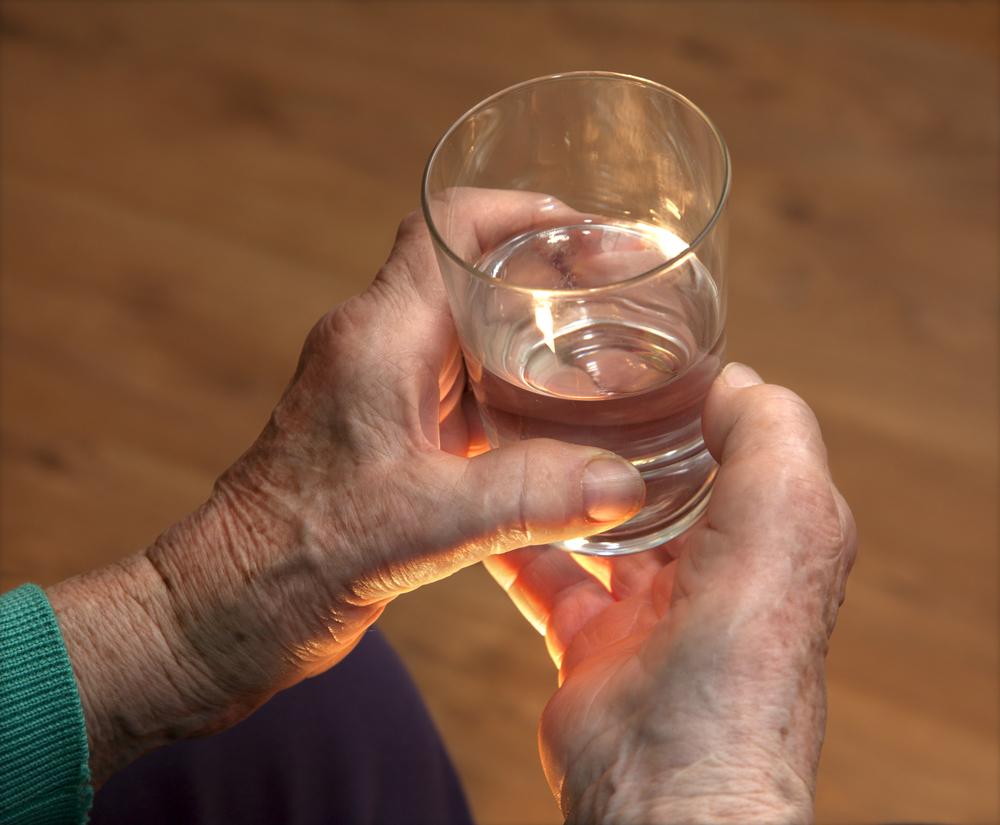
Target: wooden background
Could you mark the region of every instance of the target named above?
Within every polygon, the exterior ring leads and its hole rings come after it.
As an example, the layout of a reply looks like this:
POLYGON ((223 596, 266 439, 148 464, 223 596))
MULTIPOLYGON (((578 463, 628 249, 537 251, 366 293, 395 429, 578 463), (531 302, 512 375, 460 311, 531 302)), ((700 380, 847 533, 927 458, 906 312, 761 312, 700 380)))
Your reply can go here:
MULTIPOLYGON (((2 158, 0 164, 2 297, 2 586, 55 580, 138 549, 207 494, 213 478, 254 438, 291 371, 304 332, 324 309, 364 287, 387 251, 399 216, 416 206, 421 167, 437 135, 472 102, 515 81, 558 70, 605 68, 647 75, 685 92, 708 111, 728 138, 733 156, 730 354, 803 393, 821 416, 837 477, 861 525, 862 550, 830 657, 830 721, 818 792, 821 823, 905 821, 997 823, 997 454, 998 6, 989 2, 551 3, 5 2, 2 7, 2 158)), ((538 768, 533 726, 554 679, 540 643, 479 568, 393 604, 382 623, 410 665, 452 749, 481 824, 558 822, 538 768)))

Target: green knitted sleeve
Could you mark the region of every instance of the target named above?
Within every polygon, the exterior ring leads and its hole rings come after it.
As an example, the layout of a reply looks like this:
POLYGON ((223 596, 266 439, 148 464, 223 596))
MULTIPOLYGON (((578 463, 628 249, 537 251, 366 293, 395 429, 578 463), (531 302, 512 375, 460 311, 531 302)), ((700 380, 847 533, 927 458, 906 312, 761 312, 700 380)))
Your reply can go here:
POLYGON ((0 822, 4 825, 49 825, 86 822, 92 796, 88 764, 89 756, 84 718, 73 672, 56 618, 42 588, 28 584, 0 596, 0 822))

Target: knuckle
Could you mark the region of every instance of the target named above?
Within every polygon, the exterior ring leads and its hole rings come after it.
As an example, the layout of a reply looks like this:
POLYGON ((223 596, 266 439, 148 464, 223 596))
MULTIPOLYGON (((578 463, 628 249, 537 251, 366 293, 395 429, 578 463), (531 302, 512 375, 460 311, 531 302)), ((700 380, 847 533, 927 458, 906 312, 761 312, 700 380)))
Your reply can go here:
POLYGON ((405 215, 400 222, 398 231, 399 235, 407 234, 423 227, 424 223, 424 218, 421 210, 413 210, 405 215))
POLYGON ((534 499, 534 478, 528 449, 524 449, 518 462, 516 471, 519 475, 520 483, 518 487, 519 493, 516 511, 516 520, 510 527, 510 534, 525 544, 531 544, 532 503, 534 499))
POLYGON ((366 292, 352 297, 327 312, 316 324, 313 331, 316 337, 323 340, 353 335, 370 324, 373 319, 373 308, 366 292))
POLYGON ((477 473, 474 491, 470 490, 479 503, 480 512, 494 514, 491 528, 504 548, 532 545, 532 523, 536 508, 536 486, 533 480, 529 450, 522 447, 494 451, 488 456, 489 470, 485 475, 477 473), (494 480, 484 484, 485 478, 494 480))
POLYGON ((317 321, 307 336, 303 354, 309 357, 321 356, 328 357, 350 354, 365 338, 376 319, 376 309, 369 293, 362 293, 349 299, 326 313, 317 321))
POLYGON ((764 446, 784 463, 789 464, 801 472, 816 471, 826 475, 826 449, 823 442, 818 420, 810 407, 798 394, 786 388, 773 385, 763 385, 753 390, 756 394, 755 402, 749 413, 749 425, 760 435, 760 445, 764 446))
POLYGON ((766 415, 780 421, 785 425, 789 424, 815 426, 817 420, 812 410, 802 397, 788 388, 778 385, 761 385, 753 390, 758 401, 757 406, 759 414, 766 415))
POLYGON ((390 260, 401 259, 408 264, 413 262, 415 248, 421 247, 429 241, 429 232, 422 212, 415 210, 406 215, 399 224, 390 260))
POLYGON ((374 281, 365 294, 372 298, 374 302, 387 311, 394 314, 405 315, 408 307, 412 305, 412 295, 408 285, 411 278, 407 262, 394 254, 379 270, 374 281))
POLYGON ((371 289, 377 292, 383 291, 404 304, 403 309, 411 307, 414 301, 420 298, 422 275, 434 267, 434 255, 428 229, 421 213, 413 211, 400 223, 396 238, 390 255, 377 274, 371 289))
POLYGON ((506 479, 503 484, 482 485, 476 494, 485 512, 493 512, 495 521, 493 525, 498 541, 505 547, 523 547, 532 543, 533 497, 534 486, 531 477, 527 450, 494 453, 495 466, 490 474, 493 478, 506 479))

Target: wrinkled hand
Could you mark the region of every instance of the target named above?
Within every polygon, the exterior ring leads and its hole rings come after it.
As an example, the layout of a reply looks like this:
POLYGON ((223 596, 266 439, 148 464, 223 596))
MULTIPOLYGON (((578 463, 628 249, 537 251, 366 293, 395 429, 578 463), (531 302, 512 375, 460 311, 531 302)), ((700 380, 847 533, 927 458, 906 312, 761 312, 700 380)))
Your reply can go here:
MULTIPOLYGON (((494 554, 527 544, 583 536, 625 520, 641 506, 644 485, 631 465, 603 450, 535 439, 486 453, 473 404, 467 395, 461 355, 426 226, 415 214, 402 222, 393 252, 369 289, 325 315, 308 335, 295 375, 257 442, 220 478, 209 501, 135 558, 49 589, 80 685, 91 744, 93 773, 97 782, 139 753, 171 739, 210 732, 237 721, 278 690, 325 669, 346 655, 393 597, 494 554)), ((538 195, 471 192, 461 212, 468 217, 468 244, 473 253, 530 227, 538 217, 538 195)))
POLYGON ((545 709, 540 726, 540 746, 545 773, 570 823, 811 823, 815 777, 825 721, 824 657, 856 550, 853 516, 830 478, 818 424, 808 407, 788 389, 762 384, 750 368, 731 364, 712 388, 704 413, 705 440, 721 466, 705 519, 662 550, 611 560, 582 559, 552 548, 524 548, 486 562, 526 617, 542 632, 559 672, 560 686, 545 709))

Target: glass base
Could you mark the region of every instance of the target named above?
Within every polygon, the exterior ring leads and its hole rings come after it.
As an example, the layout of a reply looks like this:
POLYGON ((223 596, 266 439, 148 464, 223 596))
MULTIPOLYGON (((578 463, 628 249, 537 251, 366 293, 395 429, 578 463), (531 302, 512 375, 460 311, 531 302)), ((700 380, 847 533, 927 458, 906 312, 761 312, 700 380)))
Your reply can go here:
POLYGON ((671 512, 666 520, 655 525, 629 529, 629 525, 641 518, 642 512, 630 521, 608 531, 588 537, 555 542, 553 546, 570 552, 600 556, 616 556, 637 553, 656 548, 679 536, 696 523, 703 513, 710 499, 716 473, 714 468, 695 495, 685 503, 683 508, 671 512))

